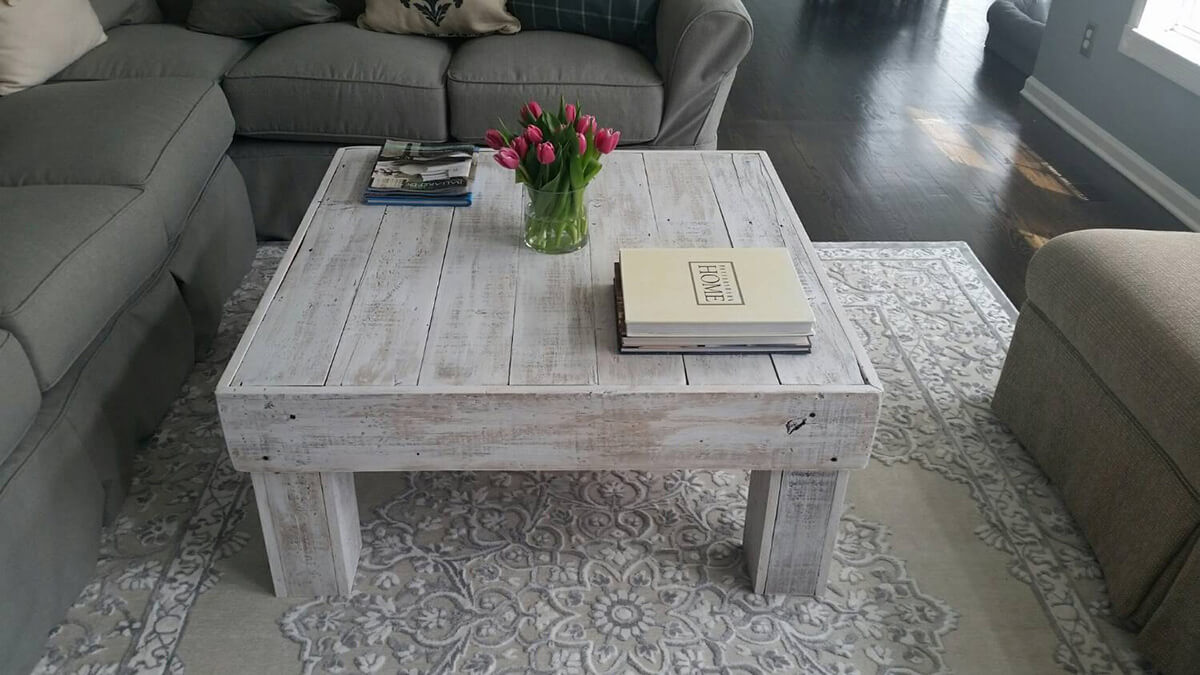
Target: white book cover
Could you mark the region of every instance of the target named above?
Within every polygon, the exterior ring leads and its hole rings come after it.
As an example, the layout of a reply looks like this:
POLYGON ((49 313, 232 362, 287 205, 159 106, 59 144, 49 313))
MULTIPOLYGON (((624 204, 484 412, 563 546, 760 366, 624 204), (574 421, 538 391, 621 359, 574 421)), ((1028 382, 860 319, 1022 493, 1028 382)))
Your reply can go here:
POLYGON ((735 248, 701 249, 627 248, 620 250, 620 271, 627 334, 631 337, 723 336, 750 336, 755 337, 812 335, 814 316, 788 250, 784 248, 735 248))

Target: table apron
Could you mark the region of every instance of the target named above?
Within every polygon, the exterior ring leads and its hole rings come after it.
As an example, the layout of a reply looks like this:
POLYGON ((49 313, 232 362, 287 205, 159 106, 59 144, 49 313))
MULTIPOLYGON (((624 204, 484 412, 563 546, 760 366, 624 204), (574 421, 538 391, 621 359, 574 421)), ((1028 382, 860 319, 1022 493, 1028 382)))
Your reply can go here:
POLYGON ((227 446, 236 469, 257 472, 332 472, 446 470, 658 470, 695 469, 850 470, 866 466, 879 413, 880 390, 866 385, 833 389, 760 388, 753 391, 600 391, 584 390, 503 392, 388 392, 345 394, 290 388, 262 392, 218 391, 218 404, 227 446))

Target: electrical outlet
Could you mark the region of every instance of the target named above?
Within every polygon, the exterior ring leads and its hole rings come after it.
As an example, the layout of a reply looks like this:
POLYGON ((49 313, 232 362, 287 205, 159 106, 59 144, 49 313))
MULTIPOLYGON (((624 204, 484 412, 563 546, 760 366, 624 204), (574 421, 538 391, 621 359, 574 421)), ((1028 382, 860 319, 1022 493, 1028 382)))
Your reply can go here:
POLYGON ((1097 27, 1095 23, 1089 22, 1085 28, 1079 51, 1081 55, 1086 58, 1090 58, 1095 39, 1095 34, 1097 27))

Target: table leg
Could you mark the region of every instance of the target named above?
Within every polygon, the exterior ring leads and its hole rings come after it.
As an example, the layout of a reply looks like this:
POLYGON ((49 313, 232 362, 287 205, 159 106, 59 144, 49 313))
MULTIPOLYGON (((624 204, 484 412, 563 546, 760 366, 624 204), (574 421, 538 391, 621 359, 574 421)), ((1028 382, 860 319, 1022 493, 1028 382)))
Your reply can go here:
POLYGON ((251 474, 276 595, 280 597, 304 597, 320 595, 349 595, 352 590, 361 546, 361 537, 353 473, 255 473, 251 474))
POLYGON ((755 593, 821 596, 824 592, 834 544, 836 540, 848 475, 847 471, 752 471, 743 542, 750 576, 755 593))

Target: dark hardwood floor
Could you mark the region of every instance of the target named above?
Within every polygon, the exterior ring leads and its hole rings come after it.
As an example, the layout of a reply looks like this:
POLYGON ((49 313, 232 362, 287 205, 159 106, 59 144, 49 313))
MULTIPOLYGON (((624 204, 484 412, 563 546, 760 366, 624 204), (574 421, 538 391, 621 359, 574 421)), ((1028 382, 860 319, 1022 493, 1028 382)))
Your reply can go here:
POLYGON ((812 239, 819 241, 877 240, 896 241, 965 240, 1011 299, 1019 305, 1025 295, 1023 279, 1029 258, 1045 240, 1067 231, 1098 227, 1185 229, 1174 217, 1019 97, 1024 77, 1005 62, 983 51, 988 0, 744 0, 755 22, 755 45, 739 72, 722 121, 719 146, 730 149, 762 149, 768 151, 812 239))

